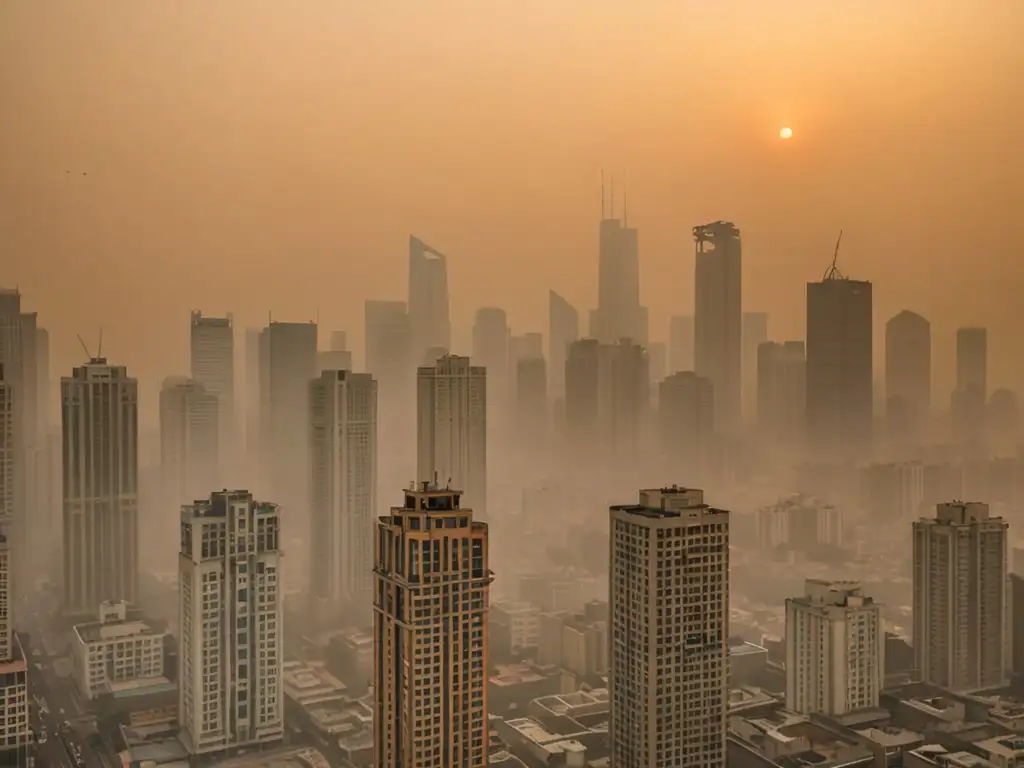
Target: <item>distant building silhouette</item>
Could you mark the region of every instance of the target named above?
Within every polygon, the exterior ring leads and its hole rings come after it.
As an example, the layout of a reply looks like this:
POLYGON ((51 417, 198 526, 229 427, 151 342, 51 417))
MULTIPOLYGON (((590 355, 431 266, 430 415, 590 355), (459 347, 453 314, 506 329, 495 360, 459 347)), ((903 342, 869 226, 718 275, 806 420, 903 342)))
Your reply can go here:
POLYGON ((742 412, 744 423, 754 424, 757 418, 758 368, 758 350, 761 344, 768 340, 769 314, 764 312, 743 312, 742 317, 742 412))
POLYGON ((603 343, 610 344, 625 338, 632 339, 645 346, 648 338, 648 317, 647 308, 640 305, 639 278, 638 229, 628 226, 627 222, 616 218, 613 210, 611 216, 600 221, 599 232, 598 306, 591 315, 590 335, 603 343))
MULTIPOLYGON (((235 411, 234 336, 233 319, 230 314, 223 317, 207 317, 200 311, 192 311, 191 315, 190 338, 191 378, 217 399, 218 405, 217 419, 219 426, 218 442, 222 458, 233 461, 236 448, 235 411)), ((217 487, 215 483, 205 488, 217 487)))
POLYGON ((433 348, 451 349, 451 329, 446 256, 414 236, 410 236, 409 247, 409 275, 408 310, 412 340, 412 359, 421 361, 427 350, 433 348))
POLYGON ((714 389, 711 381, 692 372, 688 371, 671 374, 659 384, 658 413, 657 419, 661 448, 664 455, 671 458, 674 466, 687 476, 703 481, 707 479, 714 465, 713 458, 715 454, 715 426, 714 389))
POLYGON ((160 456, 163 492, 169 511, 200 498, 217 485, 220 460, 220 438, 219 419, 223 402, 202 384, 190 379, 172 377, 165 380, 160 391, 159 409, 160 427, 160 456))
POLYGON ((492 416, 496 416, 495 409, 502 410, 506 407, 510 385, 510 378, 515 376, 515 362, 510 353, 510 331, 505 310, 494 307, 484 307, 476 310, 472 332, 472 348, 471 357, 475 365, 486 367, 488 379, 488 402, 492 416))
POLYGON ((916 313, 905 310, 893 316, 887 323, 885 329, 885 387, 886 421, 890 438, 914 438, 919 435, 931 407, 931 326, 928 320, 916 313))
POLYGON ((742 262, 740 232, 731 222, 718 221, 693 228, 695 247, 695 372, 711 380, 715 390, 716 428, 726 434, 735 432, 741 425, 742 339, 742 262))
POLYGON ((669 349, 668 372, 670 374, 682 371, 694 370, 695 319, 693 315, 675 315, 670 318, 669 331, 669 349))
POLYGON ((580 324, 578 311, 564 297, 553 291, 549 291, 549 306, 548 315, 549 319, 548 344, 549 393, 552 398, 565 398, 565 365, 569 345, 580 338, 580 324))
POLYGON ((783 342, 764 342, 758 346, 757 385, 757 423, 759 432, 781 448, 798 449, 802 447, 806 423, 806 362, 804 341, 787 341, 783 342))

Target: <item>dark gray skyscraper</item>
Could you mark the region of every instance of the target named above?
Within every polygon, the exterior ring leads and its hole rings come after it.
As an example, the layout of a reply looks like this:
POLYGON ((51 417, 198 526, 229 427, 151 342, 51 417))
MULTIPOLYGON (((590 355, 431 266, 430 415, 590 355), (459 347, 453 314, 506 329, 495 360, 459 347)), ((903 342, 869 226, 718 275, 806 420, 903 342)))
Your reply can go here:
POLYGON ((807 338, 807 427, 810 447, 821 455, 852 458, 864 455, 870 450, 873 412, 872 341, 872 286, 871 282, 846 279, 833 265, 821 281, 807 284, 806 334, 807 338))
POLYGON ((905 310, 892 317, 886 324, 885 339, 886 422, 891 436, 912 436, 916 434, 931 405, 931 329, 929 321, 917 313, 905 310))
POLYGON ((408 311, 412 336, 412 360, 419 362, 423 360, 429 348, 451 349, 451 331, 446 256, 414 236, 410 236, 409 247, 409 278, 408 311))
POLYGON ((726 433, 734 431, 740 425, 741 409, 742 341, 741 242, 739 229, 730 222, 719 221, 693 228, 696 254, 695 285, 695 372, 710 379, 714 385, 717 429, 726 433))
POLYGON ((569 345, 580 338, 579 313, 564 297, 554 291, 549 291, 549 351, 548 356, 549 368, 549 395, 554 398, 565 397, 565 365, 569 345))

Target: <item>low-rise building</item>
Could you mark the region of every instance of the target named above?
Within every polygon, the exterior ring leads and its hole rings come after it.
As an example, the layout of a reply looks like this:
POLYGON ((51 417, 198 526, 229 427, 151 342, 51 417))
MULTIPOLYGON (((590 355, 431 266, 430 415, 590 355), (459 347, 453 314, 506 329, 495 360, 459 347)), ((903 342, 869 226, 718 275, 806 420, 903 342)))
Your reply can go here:
POLYGON ((97 621, 76 625, 72 634, 72 658, 75 681, 83 698, 90 701, 100 695, 110 693, 115 689, 130 688, 140 681, 166 681, 164 674, 165 633, 156 631, 143 620, 129 618, 127 604, 105 602, 100 606, 97 621))
POLYGON ((520 657, 524 652, 536 650, 540 634, 540 610, 534 605, 525 601, 503 601, 492 604, 490 612, 490 639, 492 653, 504 653, 512 657, 520 657))
POLYGON ((813 765, 817 768, 852 768, 857 765, 866 768, 874 763, 875 755, 869 748, 852 737, 845 738, 802 715, 782 710, 763 717, 730 716, 729 721, 730 734, 767 759, 780 766, 800 766, 813 765))
POLYGON ((928 744, 909 751, 904 755, 903 768, 997 768, 996 764, 989 760, 978 755, 964 751, 950 751, 938 744, 928 744))

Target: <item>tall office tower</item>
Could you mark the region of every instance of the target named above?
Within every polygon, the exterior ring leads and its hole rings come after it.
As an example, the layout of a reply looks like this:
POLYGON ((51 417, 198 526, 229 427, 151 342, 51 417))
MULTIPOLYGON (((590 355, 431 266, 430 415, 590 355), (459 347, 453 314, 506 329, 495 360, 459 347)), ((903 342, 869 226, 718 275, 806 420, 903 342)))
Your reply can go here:
POLYGON ((833 717, 845 715, 853 711, 878 707, 885 676, 885 635, 881 607, 864 593, 859 582, 806 579, 804 596, 786 599, 786 709, 804 715, 819 714, 833 717))
POLYGON ((87 364, 73 369, 72 375, 61 379, 64 457, 63 503, 64 591, 65 607, 68 613, 94 615, 98 605, 106 600, 136 602, 139 565, 138 538, 138 385, 123 366, 110 366, 104 358, 92 358, 87 364))
POLYGON ((618 768, 658 768, 669 765, 723 768, 726 764, 729 591, 729 513, 704 505, 702 491, 675 487, 640 491, 638 504, 610 507, 609 603, 610 607, 608 682, 611 702, 609 725, 612 764, 618 768))
POLYGON ((768 340, 768 329, 769 317, 767 313, 761 312, 743 312, 742 317, 742 405, 744 420, 752 423, 756 420, 758 399, 758 354, 760 345, 768 340))
POLYGON ((549 426, 547 391, 547 366, 543 357, 525 357, 516 362, 516 415, 515 424, 519 450, 524 452, 525 456, 531 456, 542 461, 547 461, 546 449, 549 436, 548 432, 549 426))
POLYGON ((511 370, 509 381, 509 393, 511 398, 518 402, 516 387, 518 380, 518 363, 523 360, 543 358, 543 334, 536 332, 531 332, 519 335, 513 335, 509 337, 509 363, 511 370))
POLYGON ((912 438, 918 435, 931 406, 931 327, 929 321, 920 315, 910 311, 904 310, 895 315, 887 322, 885 330, 885 367, 886 421, 890 436, 912 438))
POLYGON ((652 384, 658 384, 667 377, 667 345, 663 342, 653 342, 648 345, 647 353, 648 352, 650 379, 652 384))
POLYGON ((859 458, 869 453, 871 448, 873 409, 872 342, 872 286, 871 282, 846 279, 833 265, 820 282, 807 283, 806 346, 806 410, 809 447, 822 457, 859 458))
POLYGON ((938 504, 935 519, 921 519, 913 523, 913 644, 916 668, 924 682, 957 691, 970 691, 1006 685, 1006 634, 1008 626, 1007 583, 1007 524, 1001 517, 990 517, 988 504, 953 502, 938 504))
POLYGON ((220 450, 220 438, 219 419, 222 407, 222 400, 197 381, 181 378, 169 378, 164 380, 160 395, 160 450, 163 497, 174 508, 202 497, 219 484, 220 450))
POLYGON ((956 366, 956 386, 958 390, 964 391, 975 390, 979 391, 984 399, 988 397, 987 378, 987 329, 978 327, 969 327, 957 329, 956 366))
POLYGON ((699 479, 706 479, 711 468, 715 439, 714 391, 711 381, 690 371, 671 374, 659 385, 658 423, 662 453, 667 457, 671 457, 674 466, 687 475, 699 479))
MULTIPOLYGON (((232 316, 218 317, 204 316, 201 311, 196 310, 191 312, 191 334, 190 343, 191 365, 191 378, 203 386, 206 391, 218 399, 219 446, 222 459, 234 459, 237 440, 235 428, 234 330, 232 316)), ((204 490, 219 486, 219 479, 212 484, 205 486, 204 490)))
MULTIPOLYGON (((309 382, 316 376, 317 346, 317 325, 313 323, 290 323, 273 321, 261 332, 260 353, 260 384, 261 406, 260 422, 263 471, 277 500, 286 508, 307 509, 309 463, 308 458, 309 442, 308 423, 309 401, 309 382)), ((295 521, 302 530, 308 520, 289 518, 289 526, 295 521)))
POLYGON ((377 384, 370 374, 328 369, 310 384, 311 451, 312 455, 311 495, 312 511, 311 593, 321 604, 322 615, 335 618, 345 611, 353 618, 367 615, 371 604, 373 528, 377 485, 377 384))
POLYGON ((510 334, 506 313, 503 309, 491 307, 477 308, 472 332, 472 359, 475 364, 482 366, 487 369, 489 386, 488 401, 492 408, 506 403, 510 377, 509 366, 513 364, 512 375, 514 375, 514 361, 510 357, 510 334))
POLYGON ((726 433, 734 432, 741 424, 742 340, 741 243, 739 229, 730 222, 719 221, 693 228, 696 258, 695 281, 695 372, 710 379, 714 385, 717 429, 726 433))
POLYGON ((397 399, 412 399, 412 372, 414 368, 411 355, 412 345, 411 322, 405 301, 367 300, 365 304, 365 343, 365 371, 373 375, 380 388, 381 399, 386 402, 397 399))
POLYGON ((574 454, 583 461, 620 456, 635 456, 643 441, 650 404, 649 360, 642 347, 624 338, 615 344, 602 344, 594 339, 582 339, 570 345, 566 366, 566 385, 565 412, 567 437, 574 454))
POLYGON ((429 348, 451 349, 451 333, 446 256, 415 237, 410 236, 409 247, 409 276, 408 313, 412 336, 412 360, 421 360, 429 348))
POLYGON ((465 489, 465 498, 485 517, 487 502, 487 373, 484 367, 470 365, 470 358, 450 355, 438 359, 433 367, 419 367, 417 381, 417 442, 418 446, 417 475, 420 481, 437 482, 465 489))
POLYGON ((404 505, 379 518, 375 547, 374 632, 375 636, 374 703, 374 768, 485 768, 488 764, 488 636, 489 586, 494 576, 489 569, 487 524, 474 520, 473 510, 461 506, 460 491, 423 484, 405 492, 404 505))
POLYGON ((590 335, 603 343, 612 344, 622 339, 630 339, 645 346, 648 339, 648 321, 647 308, 640 304, 640 274, 638 248, 638 229, 629 227, 625 219, 620 220, 615 216, 613 200, 611 215, 605 219, 603 210, 599 228, 598 306, 591 315, 590 335))
POLYGON ((547 357, 549 364, 549 392, 553 399, 563 398, 565 394, 565 362, 567 358, 569 345, 580 338, 579 312, 564 297, 552 290, 549 290, 549 331, 548 336, 549 348, 547 357))
POLYGON ((206 500, 182 507, 180 515, 179 592, 179 718, 181 740, 191 755, 204 755, 280 741, 284 734, 284 691, 282 685, 283 643, 283 595, 281 581, 280 513, 277 505, 255 501, 249 491, 217 491, 206 500))
POLYGON ((758 348, 757 391, 757 420, 760 431, 768 439, 781 446, 795 448, 801 444, 804 433, 806 413, 806 363, 804 342, 798 341, 764 342, 758 348))
POLYGON ((694 315, 675 315, 670 318, 669 331, 669 350, 668 373, 694 370, 695 320, 694 315))
MULTIPOLYGON (((15 443, 13 386, 6 380, 4 366, 0 363, 0 665, 12 658, 14 624, 13 619, 13 594, 14 572, 11 556, 11 542, 8 538, 14 515, 16 450, 15 443)), ((3 726, 0 722, 0 733, 3 726)))
POLYGON ((50 432, 53 398, 50 365, 50 335, 48 330, 37 326, 35 343, 37 398, 37 421, 36 434, 40 443, 45 442, 45 437, 50 432))

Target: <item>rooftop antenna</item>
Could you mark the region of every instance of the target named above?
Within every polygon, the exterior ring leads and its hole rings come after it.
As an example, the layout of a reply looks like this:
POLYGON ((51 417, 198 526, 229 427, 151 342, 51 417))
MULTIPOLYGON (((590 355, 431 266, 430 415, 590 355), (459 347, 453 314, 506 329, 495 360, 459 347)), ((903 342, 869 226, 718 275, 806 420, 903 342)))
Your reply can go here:
POLYGON ((87 346, 80 334, 76 334, 78 340, 84 351, 86 355, 87 360, 91 360, 94 359, 87 346))
POLYGON ((627 194, 625 184, 623 184, 623 226, 628 228, 628 217, 627 194))
POLYGON ((102 325, 99 330, 98 341, 97 357, 102 359, 103 330, 102 325))
POLYGON ((605 185, 604 172, 602 168, 601 175, 601 215, 602 221, 605 217, 605 185))
POLYGON ((612 177, 610 181, 610 218, 615 220, 615 211, 614 188, 614 177, 612 177))
POLYGON ((845 278, 839 270, 837 264, 839 250, 843 233, 841 229, 835 246, 833 259, 829 268, 826 272, 823 279, 826 281, 833 280, 843 280, 845 278))

